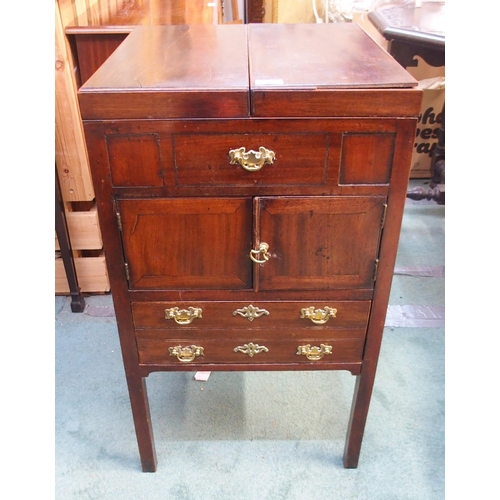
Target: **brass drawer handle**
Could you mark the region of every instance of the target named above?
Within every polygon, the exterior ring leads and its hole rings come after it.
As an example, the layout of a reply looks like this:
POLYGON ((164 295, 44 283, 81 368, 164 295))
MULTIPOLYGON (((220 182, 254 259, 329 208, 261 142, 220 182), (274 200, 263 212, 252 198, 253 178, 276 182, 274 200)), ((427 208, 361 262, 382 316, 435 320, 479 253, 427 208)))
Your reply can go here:
POLYGON ((253 357, 256 354, 264 352, 268 352, 269 350, 267 347, 258 345, 259 344, 254 344, 251 342, 247 344, 245 344, 242 346, 238 346, 233 349, 234 352, 241 352, 248 355, 249 357, 253 357))
POLYGON ((265 163, 272 164, 275 158, 275 153, 261 146, 258 152, 251 150, 245 153, 245 148, 243 147, 229 151, 230 164, 238 164, 246 170, 251 172, 260 170, 264 165, 265 163))
POLYGON ((263 315, 268 315, 270 314, 267 310, 256 307, 251 304, 250 305, 236 310, 231 314, 234 316, 238 314, 243 317, 248 319, 249 321, 253 321, 254 319, 262 316, 263 315))
POLYGON ((337 309, 326 306, 324 309, 316 309, 312 306, 307 308, 302 308, 300 318, 307 319, 311 320, 314 323, 319 325, 324 324, 331 318, 336 318, 337 309))
POLYGON ((256 251, 255 249, 250 250, 250 254, 249 254, 252 261, 257 262, 255 263, 263 264, 268 261, 271 256, 271 254, 267 251, 269 250, 269 246, 267 243, 263 242, 259 244, 259 247, 256 251), (261 255, 262 253, 262 257, 263 261, 257 258, 253 256, 257 256, 261 255))
POLYGON ((177 324, 184 325, 190 324, 195 318, 202 318, 202 308, 190 307, 187 309, 179 309, 178 307, 174 307, 165 310, 165 319, 174 319, 177 324))
POLYGON ((305 355, 309 360, 313 361, 320 360, 324 355, 328 354, 332 354, 332 346, 323 344, 320 344, 320 347, 315 346, 311 347, 312 345, 308 344, 303 346, 298 346, 297 355, 305 355))
POLYGON ((185 363, 193 361, 197 356, 204 356, 204 348, 196 345, 192 345, 184 347, 181 346, 169 347, 169 352, 170 356, 177 356, 178 360, 185 363))

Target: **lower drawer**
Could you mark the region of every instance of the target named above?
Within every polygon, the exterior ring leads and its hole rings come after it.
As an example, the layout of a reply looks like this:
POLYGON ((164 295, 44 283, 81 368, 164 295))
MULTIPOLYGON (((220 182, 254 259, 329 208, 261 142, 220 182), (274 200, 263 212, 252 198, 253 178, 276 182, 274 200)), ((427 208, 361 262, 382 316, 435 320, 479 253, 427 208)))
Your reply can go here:
MULTIPOLYGON (((135 328, 150 328, 173 329, 184 331, 189 328, 219 328, 223 325, 232 328, 243 328, 247 327, 258 328, 311 328, 315 329, 343 327, 367 327, 371 301, 330 301, 284 301, 226 302, 222 301, 216 302, 201 301, 183 302, 132 302, 132 309, 135 328)), ((179 333, 179 338, 184 335, 179 333)))
POLYGON ((184 339, 154 340, 137 339, 140 364, 158 364, 167 365, 192 364, 190 365, 213 363, 221 364, 228 363, 339 363, 361 363, 364 343, 364 339, 325 339, 320 342, 299 339, 291 340, 272 340, 264 339, 240 340, 236 339, 196 341, 184 339))

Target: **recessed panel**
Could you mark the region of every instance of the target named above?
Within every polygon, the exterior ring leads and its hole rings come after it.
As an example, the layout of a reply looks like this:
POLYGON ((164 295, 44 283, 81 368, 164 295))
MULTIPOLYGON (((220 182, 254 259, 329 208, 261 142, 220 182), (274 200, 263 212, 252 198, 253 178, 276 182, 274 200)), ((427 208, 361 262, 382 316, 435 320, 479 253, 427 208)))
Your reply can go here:
POLYGON ((373 288, 375 265, 378 254, 381 225, 384 211, 385 197, 355 196, 351 197, 264 197, 257 200, 259 216, 259 224, 258 239, 269 244, 269 259, 263 264, 258 266, 258 287, 262 290, 313 290, 365 288, 373 288))
POLYGON ((130 135, 110 135, 106 136, 106 142, 112 181, 114 186, 134 186, 138 187, 159 186, 163 186, 159 138, 157 134, 150 134, 130 135))
POLYGON ((248 253, 251 246, 252 224, 252 204, 250 198, 179 198, 172 199, 123 200, 119 202, 125 258, 129 269, 129 285, 131 289, 247 289, 252 287, 252 269, 248 253))
POLYGON ((390 181, 393 159, 395 139, 395 134, 354 134, 348 133, 343 136, 342 144, 341 163, 339 180, 339 184, 388 184, 390 181))

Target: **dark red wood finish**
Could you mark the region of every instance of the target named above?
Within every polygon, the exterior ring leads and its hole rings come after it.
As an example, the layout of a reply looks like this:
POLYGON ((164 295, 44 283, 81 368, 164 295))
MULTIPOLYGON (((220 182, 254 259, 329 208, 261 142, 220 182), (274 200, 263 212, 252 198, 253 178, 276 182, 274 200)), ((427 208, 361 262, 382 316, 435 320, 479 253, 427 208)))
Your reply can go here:
POLYGON ((209 27, 182 30, 172 27, 141 29, 129 37, 79 92, 130 396, 144 471, 155 470, 154 447, 143 378, 155 370, 349 370, 357 379, 344 459, 345 467, 357 467, 378 358, 396 253, 421 92, 413 88, 415 82, 360 30, 352 27, 273 26, 259 32, 253 26, 209 27), (257 150, 262 146, 274 152, 276 160, 253 172, 230 162, 230 149, 257 150), (186 325, 167 319, 165 309, 197 307, 203 312, 186 325), (312 306, 316 309, 335 308, 337 313, 321 326, 301 317, 301 309, 312 306), (313 361, 296 352, 300 345, 329 345, 333 352, 313 361), (181 361, 169 348, 193 346, 204 347, 192 361, 181 361), (269 259, 253 264, 249 254, 263 242, 269 243, 269 259), (251 305, 269 312, 250 321, 233 312, 251 305), (234 349, 250 342, 265 346, 269 350, 251 356, 234 349), (258 80, 281 78, 285 84, 269 89, 258 80), (231 53, 238 56, 233 69, 227 60, 229 39, 231 53), (293 69, 296 61, 314 57, 301 69, 293 69), (262 60, 263 55, 276 62, 276 69, 262 60), (312 73, 306 77, 300 74, 305 67, 312 73), (264 41, 275 40, 267 49, 264 41))
POLYGON ((252 289, 252 274, 251 263, 248 257, 252 232, 252 198, 194 198, 121 200, 117 203, 121 219, 124 251, 129 270, 129 289, 215 289, 252 289))
POLYGON ((248 305, 248 302, 201 301, 137 302, 132 303, 135 328, 148 329, 173 329, 183 332, 194 329, 202 335, 202 331, 212 328, 221 328, 220 318, 224 317, 224 328, 230 332, 234 329, 247 329, 251 324, 252 328, 264 330, 260 335, 271 337, 273 328, 299 329, 304 328, 310 330, 309 335, 315 335, 319 331, 327 331, 337 328, 357 328, 366 329, 371 305, 371 301, 352 301, 330 300, 321 302, 311 300, 307 301, 254 301, 253 306, 267 310, 269 314, 260 316, 249 323, 248 319, 233 312, 248 305), (203 316, 188 326, 181 326, 172 321, 166 321, 164 310, 176 306, 186 308, 190 306, 202 308, 203 316), (321 307, 328 306, 337 309, 336 316, 324 325, 317 325, 306 319, 300 317, 301 309, 312 306, 321 307))
POLYGON ((85 34, 78 34, 74 35, 80 79, 82 83, 86 82, 118 47, 129 34, 128 32, 125 33, 103 33, 97 34, 93 33, 85 34))

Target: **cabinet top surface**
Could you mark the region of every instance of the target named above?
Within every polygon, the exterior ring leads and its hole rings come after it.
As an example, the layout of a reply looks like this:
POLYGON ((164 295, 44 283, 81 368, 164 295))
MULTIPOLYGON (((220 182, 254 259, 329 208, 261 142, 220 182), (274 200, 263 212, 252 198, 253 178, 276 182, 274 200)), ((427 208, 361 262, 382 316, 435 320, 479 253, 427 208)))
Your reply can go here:
POLYGON ((231 25, 219 27, 199 24, 200 25, 144 26, 137 27, 89 80, 81 87, 83 91, 93 89, 151 90, 164 91, 180 89, 185 90, 248 89, 248 72, 246 34, 241 26, 231 25))
POLYGON ((250 59, 250 85, 252 89, 276 88, 281 89, 352 88, 391 88, 412 87, 417 84, 410 75, 383 50, 355 23, 328 24, 250 24, 248 32, 250 59))
POLYGON ((255 24, 251 25, 206 25, 138 26, 103 65, 81 88, 82 92, 114 89, 131 90, 155 90, 159 92, 177 89, 188 90, 265 89, 364 88, 391 88, 414 87, 416 83, 411 76, 355 24, 255 24))
POLYGON ((389 54, 382 49, 356 24, 296 24, 295 24, 138 26, 79 90, 79 101, 83 119, 184 118, 210 118, 296 116, 415 116, 420 108, 420 91, 415 90, 417 83, 389 54))

